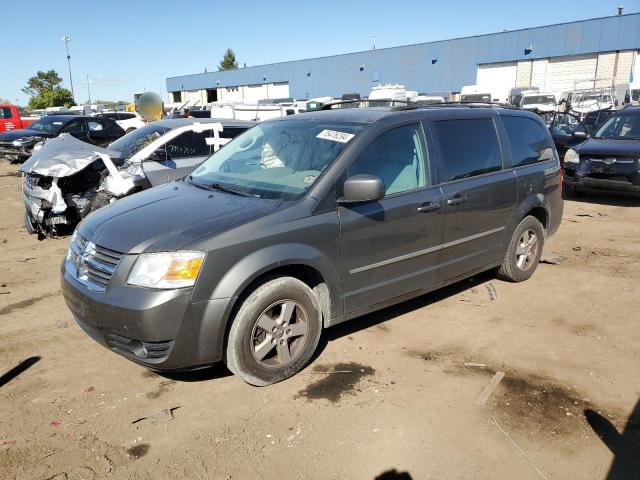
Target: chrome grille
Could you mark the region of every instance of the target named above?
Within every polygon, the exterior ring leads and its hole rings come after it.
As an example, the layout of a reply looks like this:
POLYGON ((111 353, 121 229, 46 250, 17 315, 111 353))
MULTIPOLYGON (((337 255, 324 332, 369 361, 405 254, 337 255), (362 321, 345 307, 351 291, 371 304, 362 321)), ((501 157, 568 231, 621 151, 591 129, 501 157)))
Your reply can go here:
POLYGON ((118 252, 98 246, 76 234, 70 245, 70 257, 69 259, 75 270, 74 275, 78 281, 93 290, 103 292, 109 284, 119 262, 123 255, 118 252))

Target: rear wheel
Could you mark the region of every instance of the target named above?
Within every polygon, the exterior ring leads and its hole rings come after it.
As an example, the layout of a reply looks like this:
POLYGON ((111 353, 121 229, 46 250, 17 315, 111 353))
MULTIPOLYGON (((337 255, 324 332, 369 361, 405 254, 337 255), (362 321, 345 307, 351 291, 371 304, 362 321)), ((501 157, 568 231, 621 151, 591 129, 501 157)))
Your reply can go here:
POLYGON ((498 271, 498 275, 501 279, 513 282, 518 282, 526 280, 531 277, 537 268, 542 253, 544 242, 544 230, 542 225, 537 218, 530 216, 526 216, 516 228, 510 242, 502 265, 498 271))
POLYGON ((291 377, 302 369, 312 357, 318 344, 322 328, 320 308, 318 300, 312 289, 300 280, 290 277, 278 277, 265 282, 248 295, 239 308, 229 332, 225 360, 229 369, 248 383, 257 386, 269 385, 291 377))

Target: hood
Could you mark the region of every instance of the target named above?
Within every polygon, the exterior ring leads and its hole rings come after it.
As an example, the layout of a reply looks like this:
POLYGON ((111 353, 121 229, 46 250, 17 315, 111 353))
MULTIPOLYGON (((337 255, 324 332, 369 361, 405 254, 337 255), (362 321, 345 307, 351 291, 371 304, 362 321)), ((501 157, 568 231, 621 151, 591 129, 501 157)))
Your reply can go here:
POLYGON ((46 176, 55 177, 64 177, 69 176, 85 168, 90 164, 99 159, 96 153, 102 153, 107 154, 112 158, 118 158, 119 152, 99 147, 79 140, 67 133, 63 133, 58 137, 51 139, 44 143, 41 149, 37 151, 21 166, 20 171, 27 173, 34 173, 46 176))
POLYGON ((26 137, 33 136, 47 138, 51 136, 51 134, 45 133, 39 131, 28 129, 21 129, 17 130, 13 130, 7 131, 0 133, 0 142, 9 142, 26 137))
POLYGON ((640 157, 640 140, 613 140, 590 138, 576 147, 573 148, 581 155, 614 156, 635 156, 640 157))
POLYGON ((81 236, 100 246, 122 253, 144 253, 176 250, 206 235, 224 230, 257 217, 262 217, 274 211, 279 206, 280 202, 252 197, 244 197, 217 191, 208 191, 180 182, 172 182, 122 199, 98 210, 84 219, 78 228, 81 236))

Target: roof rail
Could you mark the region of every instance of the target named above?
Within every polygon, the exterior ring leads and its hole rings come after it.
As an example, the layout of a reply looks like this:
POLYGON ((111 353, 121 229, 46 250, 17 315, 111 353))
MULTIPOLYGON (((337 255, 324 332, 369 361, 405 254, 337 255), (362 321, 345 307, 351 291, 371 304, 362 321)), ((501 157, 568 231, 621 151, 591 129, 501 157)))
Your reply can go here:
POLYGON ((411 103, 404 100, 386 99, 382 98, 380 99, 365 99, 347 100, 328 103, 323 105, 319 110, 331 110, 333 106, 341 105, 345 104, 349 104, 374 102, 386 102, 406 104, 411 103))
POLYGON ((520 108, 509 104, 489 102, 459 102, 450 101, 448 102, 430 104, 415 104, 409 103, 404 106, 394 107, 393 110, 405 110, 421 108, 455 107, 480 108, 503 108, 507 109, 520 110, 520 108))

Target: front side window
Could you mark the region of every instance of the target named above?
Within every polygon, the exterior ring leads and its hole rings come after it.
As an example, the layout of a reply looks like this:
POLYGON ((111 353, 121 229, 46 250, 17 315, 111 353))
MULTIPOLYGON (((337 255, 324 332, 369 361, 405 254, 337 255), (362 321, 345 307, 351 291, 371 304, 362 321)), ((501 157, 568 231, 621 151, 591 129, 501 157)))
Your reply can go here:
POLYGON ((396 128, 386 132, 376 139, 360 156, 356 162, 349 170, 347 176, 350 177, 357 174, 364 174, 375 175, 381 179, 385 187, 385 195, 389 195, 402 192, 409 191, 424 187, 430 184, 427 163, 427 156, 424 148, 420 126, 416 124, 396 128))
POLYGON ((82 133, 86 132, 86 122, 83 120, 74 120, 66 125, 61 131, 61 133, 68 133, 75 134, 82 133))
POLYGON ((594 138, 600 138, 622 140, 640 140, 640 114, 625 114, 621 113, 621 114, 611 116, 597 132, 594 138))
POLYGON ((434 122, 434 127, 440 149, 440 155, 438 163, 439 178, 443 182, 447 182, 475 176, 501 170, 502 165, 499 145, 493 120, 486 118, 476 119, 442 120, 434 122))
POLYGON ((546 130, 534 120, 525 117, 507 116, 501 116, 502 120, 506 130, 512 154, 512 166, 517 167, 551 159, 553 158, 553 150, 548 138, 546 130))
POLYGON ((109 145, 109 149, 120 152, 122 158, 130 158, 151 143, 163 135, 170 130, 168 127, 162 126, 156 123, 152 123, 127 134, 117 140, 109 145))
POLYGON ((294 119, 270 121, 259 124, 237 137, 213 155, 192 173, 189 180, 198 186, 203 186, 215 184, 228 185, 245 193, 263 198, 280 199, 294 199, 305 193, 342 152, 349 143, 362 128, 359 124, 313 120, 294 119))

